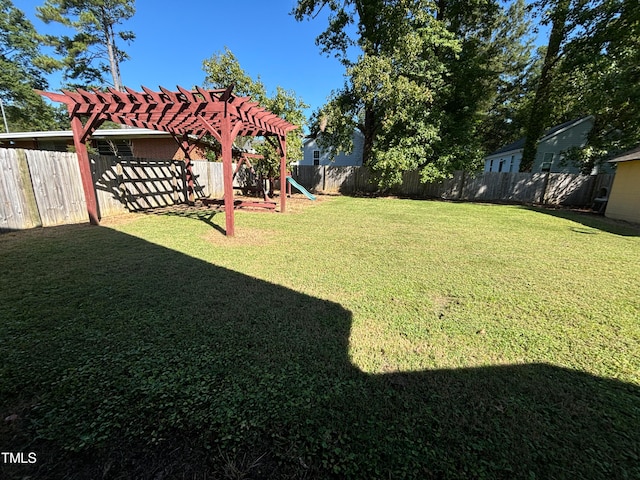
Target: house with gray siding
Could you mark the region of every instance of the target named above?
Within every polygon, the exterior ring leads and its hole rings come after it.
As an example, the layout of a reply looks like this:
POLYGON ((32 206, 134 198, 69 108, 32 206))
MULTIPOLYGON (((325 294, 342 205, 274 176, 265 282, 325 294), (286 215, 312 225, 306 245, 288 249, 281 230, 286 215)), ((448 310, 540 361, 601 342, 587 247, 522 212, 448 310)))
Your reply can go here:
MULTIPOLYGON (((582 118, 563 123, 547 130, 538 142, 536 155, 531 172, 536 173, 540 172, 561 173, 580 173, 580 167, 562 161, 566 151, 573 147, 584 147, 587 141, 587 137, 594 124, 594 116, 587 116, 582 118)), ((524 137, 517 141, 503 147, 492 153, 485 158, 485 172, 518 172, 525 141, 524 137)))
POLYGON ((339 152, 332 161, 330 153, 319 146, 315 137, 306 137, 303 142, 303 159, 297 163, 300 165, 333 166, 361 166, 363 157, 364 136, 359 130, 355 130, 353 138, 353 150, 351 153, 339 152))
POLYGON ((522 155, 525 139, 522 138, 495 151, 485 158, 485 172, 518 172, 522 155))

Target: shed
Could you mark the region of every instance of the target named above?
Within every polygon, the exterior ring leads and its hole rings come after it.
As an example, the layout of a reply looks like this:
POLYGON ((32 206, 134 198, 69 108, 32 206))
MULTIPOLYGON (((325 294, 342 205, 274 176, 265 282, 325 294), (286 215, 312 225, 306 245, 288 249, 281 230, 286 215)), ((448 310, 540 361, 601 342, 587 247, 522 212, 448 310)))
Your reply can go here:
POLYGON ((636 223, 640 223, 640 146, 608 161, 617 165, 616 171, 608 201, 605 216, 615 219, 623 220, 636 223))

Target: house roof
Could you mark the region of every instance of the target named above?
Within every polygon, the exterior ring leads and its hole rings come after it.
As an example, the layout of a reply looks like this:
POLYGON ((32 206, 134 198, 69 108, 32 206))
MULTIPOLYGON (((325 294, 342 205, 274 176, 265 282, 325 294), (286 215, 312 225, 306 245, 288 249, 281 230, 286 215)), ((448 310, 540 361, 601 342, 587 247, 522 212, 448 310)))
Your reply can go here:
MULTIPOLYGON (((303 139, 303 145, 312 141, 317 140, 317 139, 321 134, 321 132, 317 132, 319 133, 306 135, 303 139)), ((358 136, 362 138, 364 138, 364 134, 357 128, 355 128, 353 132, 353 137, 358 136)))
MULTIPOLYGON (((581 118, 568 121, 553 127, 545 131, 543 135, 539 141, 547 140, 583 122, 593 118, 592 116, 581 117, 581 118)), ((491 156, 508 152, 522 150, 526 141, 526 137, 522 137, 516 141, 497 150, 487 156, 491 156)))
POLYGON ((581 118, 572 120, 556 126, 551 128, 544 133, 540 141, 546 140, 580 124, 595 117, 591 116, 586 116, 581 118))
POLYGON ((501 154, 506 152, 515 151, 523 149, 525 141, 524 137, 514 142, 503 147, 490 154, 490 155, 494 155, 501 154))
POLYGON ((620 155, 609 160, 609 163, 613 163, 624 162, 629 161, 640 160, 640 145, 634 149, 623 153, 620 155))
MULTIPOLYGON (((97 130, 93 133, 92 137, 96 139, 105 138, 134 138, 157 137, 170 137, 169 133, 151 130, 144 128, 117 128, 115 129, 101 129, 97 130)), ((0 133, 0 141, 33 140, 47 139, 48 140, 69 140, 73 139, 73 132, 70 130, 65 130, 61 131, 48 131, 26 132, 0 133)))

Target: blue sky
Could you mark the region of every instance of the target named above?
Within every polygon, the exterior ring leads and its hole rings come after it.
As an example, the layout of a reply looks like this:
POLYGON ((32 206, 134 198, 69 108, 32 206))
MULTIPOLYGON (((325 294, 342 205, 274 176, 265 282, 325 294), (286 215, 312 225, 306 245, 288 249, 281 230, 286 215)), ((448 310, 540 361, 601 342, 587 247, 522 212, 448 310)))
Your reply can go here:
MULTIPOLYGON (((160 85, 171 90, 178 85, 187 88, 202 84, 204 77, 202 62, 226 46, 234 53, 243 69, 254 78, 260 76, 270 93, 279 85, 294 92, 310 106, 307 115, 323 104, 333 89, 340 88, 344 82, 344 68, 336 59, 323 56, 314 39, 326 28, 326 17, 321 16, 311 21, 297 22, 290 12, 296 4, 296 0, 235 0, 231 1, 213 0, 137 0, 135 17, 123 24, 123 29, 134 30, 137 39, 124 49, 132 58, 120 65, 123 84, 137 91, 142 85, 155 90, 160 85)), ((35 17, 35 7, 44 4, 44 0, 14 0, 14 4, 23 11, 40 33, 54 33, 55 27, 43 23, 35 17)), ((60 90, 60 75, 50 77, 50 90, 60 90)))
MULTIPOLYGON (((123 29, 135 31, 137 38, 125 49, 132 59, 121 64, 122 83, 137 91, 143 85, 154 90, 161 86, 173 90, 178 85, 187 88, 202 84, 204 77, 202 62, 217 52, 223 52, 225 45, 234 53, 243 69, 254 78, 260 76, 269 92, 274 92, 278 85, 293 91, 311 107, 306 111, 307 116, 324 104, 332 90, 340 88, 344 83, 344 67, 334 58, 327 58, 315 44, 315 38, 327 27, 326 12, 312 20, 296 21, 290 13, 296 4, 297 0, 137 0, 135 17, 123 24, 123 29)), ((43 5, 45 0, 14 0, 14 4, 24 12, 40 33, 59 33, 59 26, 45 24, 35 17, 36 6, 43 5)), ((60 90, 60 75, 50 77, 50 90, 60 90)))

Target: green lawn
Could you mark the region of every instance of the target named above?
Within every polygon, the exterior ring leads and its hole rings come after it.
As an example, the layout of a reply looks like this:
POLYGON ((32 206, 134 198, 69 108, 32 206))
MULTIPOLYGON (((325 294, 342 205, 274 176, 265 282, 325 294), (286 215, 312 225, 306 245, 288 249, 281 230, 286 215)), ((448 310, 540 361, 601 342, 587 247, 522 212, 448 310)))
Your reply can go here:
POLYGON ((640 478, 640 230, 586 214, 505 206, 388 199, 325 197, 314 203, 296 199, 289 214, 237 212, 235 239, 227 238, 211 225, 224 226, 224 214, 198 213, 129 216, 105 220, 102 227, 68 226, 0 235, 0 451, 37 453, 36 465, 0 465, 0 478, 84 478, 368 478, 640 478))

